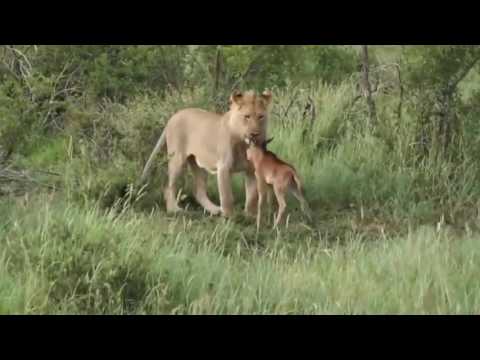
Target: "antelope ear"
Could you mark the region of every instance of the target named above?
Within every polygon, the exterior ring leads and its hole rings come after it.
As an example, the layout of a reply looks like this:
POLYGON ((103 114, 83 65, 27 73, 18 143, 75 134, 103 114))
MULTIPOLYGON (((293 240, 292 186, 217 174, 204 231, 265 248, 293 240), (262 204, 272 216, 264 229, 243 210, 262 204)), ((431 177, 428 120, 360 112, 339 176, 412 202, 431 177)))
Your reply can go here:
POLYGON ((267 107, 268 106, 271 104, 272 97, 272 94, 270 90, 265 90, 261 95, 261 97, 264 101, 267 107))
POLYGON ((274 139, 273 137, 265 141, 264 145, 266 146, 267 145, 274 139))
POLYGON ((238 90, 234 90, 231 95, 230 98, 230 102, 231 106, 233 104, 241 105, 242 100, 243 96, 242 92, 241 92, 238 90))

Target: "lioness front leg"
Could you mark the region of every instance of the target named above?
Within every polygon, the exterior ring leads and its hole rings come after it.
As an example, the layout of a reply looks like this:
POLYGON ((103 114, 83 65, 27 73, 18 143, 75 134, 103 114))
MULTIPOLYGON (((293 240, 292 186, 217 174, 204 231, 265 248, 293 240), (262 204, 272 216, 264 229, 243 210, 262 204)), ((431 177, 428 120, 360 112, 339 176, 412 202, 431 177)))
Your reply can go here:
POLYGON ((218 184, 222 214, 228 217, 233 214, 233 197, 232 188, 230 167, 226 166, 220 166, 218 169, 218 184))
POLYGON ((221 212, 221 208, 213 203, 209 198, 207 192, 207 177, 208 175, 206 171, 202 169, 195 163, 195 159, 192 158, 188 160, 193 173, 195 181, 194 195, 198 203, 206 210, 213 215, 217 215, 221 212))
POLYGON ((245 213, 250 216, 254 216, 257 209, 258 195, 257 183, 255 175, 253 172, 247 172, 245 180, 245 192, 246 196, 245 209, 245 213))

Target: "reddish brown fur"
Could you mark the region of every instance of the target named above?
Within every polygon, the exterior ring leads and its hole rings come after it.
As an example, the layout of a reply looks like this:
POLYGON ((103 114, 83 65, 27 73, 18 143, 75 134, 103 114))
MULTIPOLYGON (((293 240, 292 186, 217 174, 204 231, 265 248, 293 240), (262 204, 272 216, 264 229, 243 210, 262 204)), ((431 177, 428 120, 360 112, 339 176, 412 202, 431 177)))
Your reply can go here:
POLYGON ((252 162, 255 169, 255 174, 257 181, 257 186, 259 194, 259 198, 257 216, 257 230, 259 229, 261 218, 261 210, 266 192, 272 187, 278 203, 279 208, 277 217, 275 221, 274 228, 278 225, 282 219, 286 206, 285 196, 290 190, 300 202, 304 211, 309 215, 309 209, 303 194, 302 184, 294 167, 279 158, 272 152, 265 149, 268 142, 264 142, 261 146, 254 139, 247 140, 250 146, 247 150, 247 159, 252 162))

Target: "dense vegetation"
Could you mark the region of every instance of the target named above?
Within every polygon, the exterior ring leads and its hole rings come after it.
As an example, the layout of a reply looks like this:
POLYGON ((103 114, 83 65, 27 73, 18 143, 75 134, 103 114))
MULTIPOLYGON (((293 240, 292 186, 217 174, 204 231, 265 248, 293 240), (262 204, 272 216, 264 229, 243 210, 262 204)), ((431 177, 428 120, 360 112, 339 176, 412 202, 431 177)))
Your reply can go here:
MULTIPOLYGON (((477 313, 480 305, 479 266, 480 124, 480 46, 84 46, 1 46, 0 56, 0 313, 142 314, 243 313, 477 313), (191 177, 184 179, 182 203, 188 211, 175 217, 166 215, 161 191, 166 179, 165 157, 160 156, 147 188, 138 188, 137 179, 168 117, 183 107, 197 106, 214 111, 225 111, 229 94, 235 89, 271 89, 274 95, 270 132, 275 138, 270 148, 295 166, 305 180, 306 194, 314 213, 314 224, 306 224, 293 199, 289 203, 288 224, 277 232, 265 227, 257 237, 253 220, 242 216, 244 194, 241 175, 234 178, 237 214, 231 220, 206 216, 190 195, 191 177)), ((208 183, 212 198, 219 202, 214 178, 208 183)))

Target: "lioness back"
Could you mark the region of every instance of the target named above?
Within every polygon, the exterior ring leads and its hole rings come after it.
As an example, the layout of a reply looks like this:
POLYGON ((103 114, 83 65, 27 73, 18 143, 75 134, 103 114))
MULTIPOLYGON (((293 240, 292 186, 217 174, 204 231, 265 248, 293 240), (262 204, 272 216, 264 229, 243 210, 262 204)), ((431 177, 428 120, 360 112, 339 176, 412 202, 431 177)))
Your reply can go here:
POLYGON ((166 129, 166 136, 167 148, 169 153, 181 152, 186 156, 194 155, 200 162, 206 163, 209 168, 214 166, 217 158, 217 145, 221 123, 222 115, 196 108, 187 108, 180 111, 173 115, 167 124, 166 129))

